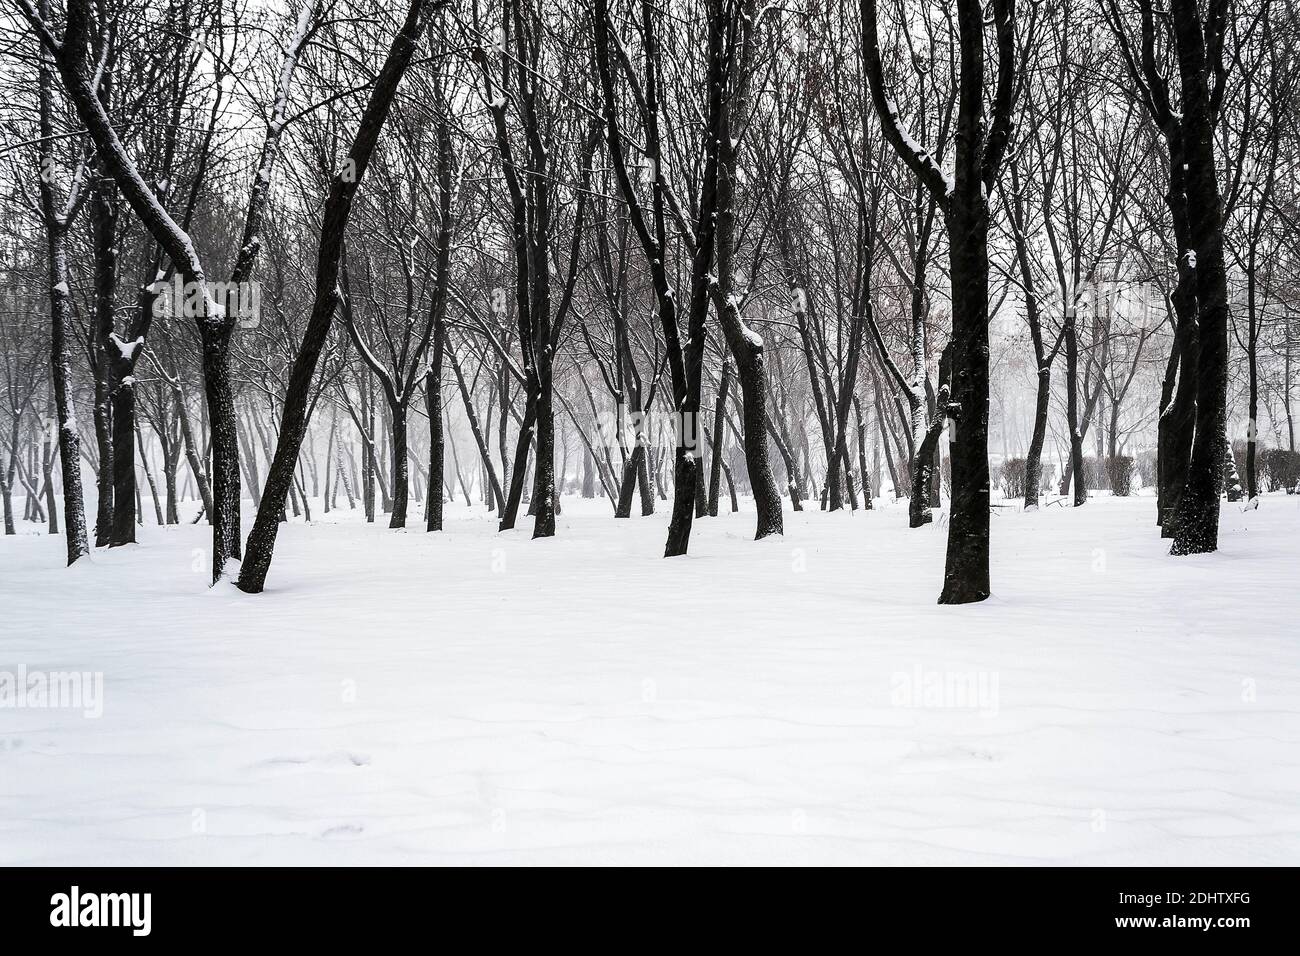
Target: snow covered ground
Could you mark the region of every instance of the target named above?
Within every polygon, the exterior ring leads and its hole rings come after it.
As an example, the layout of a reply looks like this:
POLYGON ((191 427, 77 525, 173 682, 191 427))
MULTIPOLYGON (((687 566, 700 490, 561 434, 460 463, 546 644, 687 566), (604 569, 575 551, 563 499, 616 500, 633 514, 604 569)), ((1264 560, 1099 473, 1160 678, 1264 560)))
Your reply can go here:
POLYGON ((945 529, 907 530, 904 504, 858 515, 787 512, 785 538, 753 543, 750 513, 697 521, 689 558, 661 559, 666 515, 615 522, 604 503, 567 499, 555 540, 530 541, 530 526, 500 536, 485 515, 450 506, 446 533, 393 532, 343 512, 284 528, 265 595, 206 588, 206 527, 143 528, 141 544, 62 569, 63 542, 35 533, 0 539, 0 672, 102 672, 102 717, 75 708, 0 708, 0 864, 850 863, 1300 864, 1300 497, 1271 496, 1253 513, 1225 503, 1219 554, 1171 559, 1153 526, 1153 499, 1094 500, 1085 508, 1000 513, 994 520, 994 598, 980 606, 938 607, 945 529))

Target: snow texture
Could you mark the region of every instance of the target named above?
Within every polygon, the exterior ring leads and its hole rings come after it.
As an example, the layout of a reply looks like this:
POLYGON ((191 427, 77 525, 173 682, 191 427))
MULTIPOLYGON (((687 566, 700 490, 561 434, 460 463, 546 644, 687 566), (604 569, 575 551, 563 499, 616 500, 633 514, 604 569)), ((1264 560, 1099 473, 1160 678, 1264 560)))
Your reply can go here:
POLYGON ((946 522, 909 532, 904 501, 859 514, 787 513, 785 537, 752 542, 753 512, 697 521, 688 558, 661 559, 667 514, 614 522, 603 503, 566 499, 556 538, 532 541, 527 528, 501 535, 482 510, 448 504, 445 533, 391 532, 346 510, 283 528, 266 594, 208 587, 206 526, 142 527, 140 547, 105 550, 65 571, 63 541, 36 533, 0 538, 0 669, 102 671, 103 718, 71 710, 0 709, 0 864, 498 863, 1293 864, 1300 860, 1300 595, 1295 586, 1300 499, 1268 494, 1257 512, 1225 507, 1219 553, 1171 559, 1153 524, 1153 498, 1094 499, 1084 508, 1001 509, 993 520, 995 597, 979 606, 938 607, 946 522))

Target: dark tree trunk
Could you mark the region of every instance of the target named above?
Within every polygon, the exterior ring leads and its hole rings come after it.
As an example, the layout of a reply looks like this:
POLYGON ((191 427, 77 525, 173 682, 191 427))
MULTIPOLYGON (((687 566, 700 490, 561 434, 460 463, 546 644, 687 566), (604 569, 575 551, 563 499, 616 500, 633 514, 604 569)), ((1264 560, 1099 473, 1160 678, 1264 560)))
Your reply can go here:
MULTIPOLYGON (((918 454, 911 476, 912 484, 909 500, 909 528, 918 528, 933 521, 933 514, 929 502, 929 488, 933 474, 936 470, 934 454, 938 447, 938 434, 930 441, 923 440, 917 451, 925 447, 929 452, 929 458, 923 458, 918 454)), ((930 437, 927 430, 926 438, 930 437)))
POLYGON ((709 479, 708 504, 708 515, 715 518, 718 514, 718 503, 720 491, 723 454, 723 444, 725 432, 725 409, 732 371, 731 363, 724 360, 716 400, 714 422, 711 444, 711 454, 712 458, 709 479))
POLYGON ((166 500, 166 524, 171 525, 179 524, 177 485, 177 472, 178 456, 165 449, 163 458, 164 478, 164 485, 166 500))
POLYGON ((698 462, 689 451, 679 446, 675 449, 674 466, 674 490, 668 537, 665 548, 665 557, 679 556, 687 553, 691 528, 695 509, 695 491, 697 483, 698 462))
POLYGON ((513 463, 510 470, 511 474, 510 489, 501 512, 498 529, 502 531, 514 528, 517 521, 518 513, 522 500, 524 485, 527 477, 529 456, 537 419, 537 407, 534 393, 530 388, 525 406, 525 411, 517 439, 513 463))
MULTIPOLYGON (((153 473, 149 466, 144 444, 142 431, 137 427, 135 438, 140 456, 140 463, 151 493, 151 498, 155 512, 156 523, 161 526, 165 523, 163 510, 153 473)), ((143 514, 141 509, 139 523, 143 525, 143 514)))
POLYGON ((362 494, 364 511, 367 523, 373 523, 376 516, 376 505, 374 481, 375 467, 375 453, 373 440, 375 419, 373 404, 371 400, 369 384, 363 382, 360 392, 363 440, 361 471, 362 494))
POLYGON ((1025 461, 1025 477, 1024 506, 1026 510, 1038 509, 1042 480, 1042 453, 1045 441, 1051 389, 1051 376, 1050 367, 1040 367, 1037 377, 1037 385, 1032 433, 1025 461))
MULTIPOLYGON (((1198 339, 1194 285, 1194 271, 1186 256, 1180 256, 1178 283, 1171 300, 1175 313, 1175 336, 1162 388, 1161 409, 1158 425, 1157 454, 1158 513, 1162 538, 1174 538, 1178 503, 1185 486, 1190 462, 1196 415, 1196 381, 1193 371, 1197 365, 1198 339)), ((1181 228, 1175 227, 1175 234, 1185 233, 1181 228)), ((1181 199, 1176 205, 1182 207, 1181 199)))
POLYGON ((957 604, 983 600, 989 596, 989 467, 987 454, 988 394, 988 311, 987 202, 977 193, 970 196, 960 183, 962 172, 949 215, 951 268, 953 295, 953 400, 960 410, 950 448, 952 486, 947 561, 940 603, 957 604))
POLYGON ((392 482, 392 508, 389 528, 393 529, 405 527, 409 490, 409 469, 407 445, 407 410, 405 404, 390 405, 390 418, 392 442, 391 452, 392 456, 391 468, 392 482))
POLYGON ((674 465, 675 479, 673 505, 664 557, 686 554, 694 515, 694 499, 699 478, 698 441, 705 328, 713 280, 709 271, 713 263, 718 215, 719 151, 727 74, 724 48, 738 11, 710 3, 708 14, 708 41, 707 106, 698 207, 699 226, 692 251, 691 282, 685 348, 681 340, 675 297, 665 264, 666 198, 659 130, 658 71, 661 67, 655 22, 657 14, 649 3, 642 6, 642 36, 645 47, 646 155, 652 166, 652 219, 648 221, 626 167, 609 51, 610 16, 607 2, 600 0, 596 3, 596 59, 605 110, 608 151, 629 214, 651 272, 664 337, 672 388, 672 405, 678 437, 674 465))
POLYGON ((20 423, 19 418, 16 414, 12 420, 10 440, 8 444, 9 452, 9 460, 7 466, 0 462, 0 505, 2 505, 4 524, 4 532, 7 536, 16 534, 16 529, 12 501, 12 494, 13 482, 17 464, 17 441, 20 423))
MULTIPOLYGON (((641 444, 641 455, 636 467, 637 478, 642 516, 648 516, 654 514, 655 504, 654 491, 651 485, 649 462, 649 449, 641 444)), ((633 457, 637 456, 634 448, 633 457)))
POLYGON ((98 454, 98 471, 96 480, 98 497, 95 531, 95 547, 106 547, 110 545, 113 516, 113 454, 111 428, 111 400, 103 374, 97 368, 95 386, 95 400, 93 414, 98 454))
POLYGON ((857 437, 857 448, 864 510, 874 510, 874 478, 868 470, 866 429, 859 398, 855 395, 853 399, 857 437))
POLYGON ((176 411, 180 426, 186 457, 197 486, 199 494, 203 503, 204 513, 208 515, 210 521, 213 511, 211 489, 198 451, 198 447, 183 396, 178 387, 173 392, 176 411))
POLYGON ((329 514, 335 507, 336 482, 331 478, 335 468, 334 459, 334 446, 336 430, 336 424, 332 421, 330 430, 327 440, 326 452, 324 462, 324 484, 323 509, 325 514, 329 514))
MULTIPOLYGON (((716 121, 718 129, 716 267, 715 308, 740 382, 743 411, 742 435, 747 469, 757 512, 755 540, 783 532, 781 497, 773 475, 768 450, 767 376, 762 338, 748 329, 741 315, 734 287, 734 266, 737 237, 736 223, 738 156, 743 124, 732 118, 748 116, 759 13, 757 0, 743 0, 738 21, 740 50, 731 52, 729 70, 733 91, 721 98, 716 121)), ((710 473, 709 515, 717 515, 718 475, 710 473)), ((715 423, 714 436, 720 448, 725 436, 720 419, 715 423)), ((715 472, 722 462, 715 450, 713 468, 715 472)), ((723 16, 720 7, 715 16, 723 16)))
MULTIPOLYGON (((52 380, 58 428, 58 436, 65 515, 67 560, 69 566, 89 552, 80 467, 80 438, 71 412, 68 393, 69 370, 66 337, 69 291, 66 279, 66 258, 61 235, 49 233, 48 262, 50 271, 51 343, 52 380)), ((52 529, 56 520, 53 501, 51 497, 50 518, 52 529)))
POLYGON ((1006 0, 992 4, 998 39, 997 87, 993 120, 986 129, 984 118, 985 67, 982 5, 974 0, 959 0, 957 12, 960 36, 961 70, 953 181, 946 210, 951 274, 953 334, 948 348, 956 426, 950 446, 952 486, 947 556, 940 604, 960 604, 985 600, 990 594, 989 565, 990 482, 988 452, 989 362, 988 295, 989 263, 987 241, 989 219, 988 194, 995 182, 1010 134, 1016 67, 1014 52, 1014 1, 1006 0))
POLYGON ((1178 501, 1171 554, 1181 555, 1210 552, 1217 549, 1223 456, 1226 443, 1227 341, 1228 309, 1222 210, 1214 153, 1215 126, 1209 90, 1204 31, 1196 0, 1172 0, 1171 13, 1181 75, 1189 245, 1196 264, 1197 325, 1196 400, 1195 434, 1186 484, 1178 501))
POLYGON ((1076 508, 1087 503, 1087 486, 1083 463, 1083 435, 1080 425, 1078 369, 1077 316, 1073 307, 1069 305, 1070 313, 1066 318, 1064 333, 1067 387, 1067 419, 1070 443, 1070 465, 1064 477, 1061 493, 1065 494, 1073 482, 1073 504, 1076 508))
MULTIPOLYGON (((392 450, 389 436, 391 432, 391 420, 390 407, 386 402, 383 406, 377 404, 379 424, 385 426, 383 435, 378 438, 376 446, 375 472, 381 498, 381 512, 391 513, 393 506, 392 490, 388 481, 383 478, 385 471, 385 451, 391 458, 392 450), (382 441, 383 445, 378 444, 382 441)), ((393 465, 390 459, 386 473, 391 477, 393 465)), ((372 401, 376 397, 372 392, 372 401)))
POLYGON ((545 371, 537 396, 537 416, 536 431, 537 451, 532 505, 535 513, 533 538, 549 537, 555 535, 556 501, 557 491, 556 486, 554 452, 555 427, 554 422, 552 384, 549 367, 545 371))
MULTIPOLYGON (((172 219, 143 180, 120 140, 96 89, 99 78, 90 72, 96 57, 91 55, 92 11, 88 0, 69 1, 65 9, 64 41, 52 50, 67 92, 98 151, 99 158, 143 224, 171 260, 188 289, 207 291, 208 281, 189 235, 172 219)), ((228 372, 227 349, 231 324, 221 316, 209 315, 205 302, 196 317, 203 346, 203 370, 214 377, 207 384, 213 441, 213 580, 220 578, 227 557, 239 557, 239 497, 238 452, 233 423, 234 410, 228 372)), ((240 261, 256 253, 255 230, 245 236, 240 261)), ((143 343, 143 331, 126 348, 134 359, 143 343)), ((122 502, 117 501, 118 479, 123 473, 115 461, 115 513, 123 510, 122 502)), ((115 514, 115 540, 121 530, 120 514, 115 514)), ((122 434, 120 423, 114 422, 114 436, 122 434)), ((237 264, 233 278, 244 280, 237 264)), ((147 328, 147 313, 141 314, 141 326, 147 328)), ((115 446, 115 459, 125 450, 115 446)), ((250 214, 249 227, 257 225, 250 214)))
POLYGON ((429 474, 426 509, 426 530, 430 532, 443 530, 443 505, 445 441, 441 403, 441 376, 443 345, 443 335, 440 327, 435 332, 433 359, 425 377, 425 397, 430 429, 429 474))
MULTIPOLYGON (((924 482, 928 482, 935 465, 936 458, 935 453, 937 449, 943 426, 943 418, 936 418, 931 424, 926 433, 919 448, 927 453, 923 456, 919 457, 916 469, 917 478, 924 482)), ((909 527, 920 527, 924 522, 916 512, 914 505, 909 512, 909 527)))
POLYGON ((43 445, 41 458, 43 491, 48 522, 48 533, 52 535, 59 534, 59 525, 57 505, 52 477, 53 469, 54 448, 55 442, 47 431, 43 439, 43 445))
POLYGON ((1248 333, 1247 338, 1248 382, 1248 430, 1246 442, 1246 497, 1253 501, 1257 496, 1257 445, 1259 405, 1258 370, 1257 354, 1258 322, 1256 311, 1256 251, 1254 238, 1248 254, 1247 282, 1248 333))
MULTIPOLYGON (((129 375, 123 378, 114 375, 115 386, 112 396, 113 494, 113 513, 111 547, 136 543, 136 510, 135 413, 135 388, 133 380, 129 375)), ((119 361, 115 355, 115 365, 119 361)))
MULTIPOLYGON (((239 589, 252 593, 261 593, 272 558, 279 523, 306 430, 311 385, 319 355, 328 336, 337 304, 342 246, 354 196, 369 163, 399 85, 414 55, 428 6, 425 0, 411 0, 403 23, 389 48, 385 61, 374 82, 345 164, 350 176, 340 171, 331 181, 322 219, 313 305, 304 338, 290 374, 275 455, 269 470, 263 500, 249 537, 247 554, 238 583, 239 589)), ((214 483, 214 494, 219 501, 222 495, 214 483)), ((214 422, 214 446, 218 441, 214 422)), ((237 489, 238 472, 234 476, 237 489)))
MULTIPOLYGON (((533 538, 554 536, 558 499, 556 483, 553 361, 582 260, 583 218, 592 157, 598 140, 593 126, 577 156, 579 175, 567 279, 553 314, 550 278, 554 265, 550 252, 553 225, 554 177, 550 167, 552 129, 538 119, 550 109, 538 110, 538 78, 533 71, 504 69, 497 78, 482 47, 474 56, 481 67, 497 149, 510 202, 511 245, 515 268, 515 311, 526 379, 527 397, 525 420, 517 447, 510 494, 499 530, 511 529, 516 521, 530 443, 536 442, 535 476, 530 511, 535 517, 533 538), (523 162, 517 162, 506 116, 506 104, 512 99, 519 101, 525 136, 523 162), (520 179, 518 169, 528 170, 527 182, 520 179)), ((523 15, 525 6, 505 7, 504 20, 515 25, 504 34, 520 61, 537 60, 542 32, 540 13, 529 8, 527 21, 523 15)))
POLYGON ((615 512, 615 518, 625 518, 630 517, 633 496, 640 479, 640 470, 644 468, 645 448, 643 443, 637 442, 634 446, 624 465, 615 512))
POLYGON ((229 340, 234 326, 224 322, 205 324, 201 332, 203 351, 203 372, 211 435, 212 528, 213 536, 212 580, 215 584, 224 574, 226 561, 241 558, 240 520, 241 486, 235 404, 229 366, 229 340))
POLYGON ((946 565, 940 604, 980 602, 989 596, 989 466, 987 454, 989 380, 988 279, 988 194, 996 183, 1011 133, 1016 77, 1014 0, 995 0, 991 5, 997 36, 997 83, 992 121, 986 125, 984 105, 985 73, 983 5, 975 0, 960 0, 956 3, 960 50, 960 72, 952 179, 946 176, 939 163, 905 134, 894 101, 887 95, 879 48, 875 0, 862 0, 863 50, 872 99, 886 137, 900 157, 944 207, 949 244, 953 332, 948 348, 956 429, 951 444, 952 492, 946 565))
MULTIPOLYGON (((494 501, 499 512, 504 513, 504 496, 492 462, 487 442, 475 411, 467 384, 454 349, 447 351, 462 399, 468 421, 479 452, 482 465, 486 472, 488 481, 484 483, 484 493, 489 505, 489 511, 494 501)), ((470 503, 469 494, 465 488, 464 479, 461 480, 462 489, 465 493, 467 507, 470 503)), ((451 442, 454 462, 456 459, 456 449, 453 435, 451 442)))
MULTIPOLYGON (((61 208, 64 199, 56 194, 53 177, 53 141, 52 64, 46 52, 41 51, 38 71, 39 127, 41 135, 39 189, 41 214, 45 231, 47 276, 51 329, 50 360, 61 467, 65 513, 67 563, 69 567, 89 551, 80 468, 80 438, 69 400, 69 362, 67 344, 67 326, 70 310, 66 240, 74 210, 69 207, 61 208)), ((57 533, 58 522, 51 480, 52 447, 47 454, 44 468, 51 533, 57 533)), ((21 410, 14 408, 9 410, 17 421, 21 410)), ((48 14, 48 7, 42 7, 43 13, 48 14)), ((16 455, 16 443, 11 450, 16 455)))
POLYGON ((772 471, 767 438, 766 381, 767 377, 763 348, 757 341, 751 341, 743 362, 737 362, 737 375, 741 388, 742 414, 742 433, 748 474, 757 512, 755 540, 774 534, 783 534, 783 520, 780 494, 772 471))
POLYGON ((695 473, 695 482, 694 513, 695 519, 708 516, 706 480, 702 454, 697 452, 696 459, 697 467, 695 473))
POLYGON ((913 484, 913 493, 909 503, 909 527, 920 527, 932 520, 931 510, 924 505, 927 498, 929 486, 932 482, 938 469, 939 453, 939 440, 942 433, 946 417, 950 414, 959 412, 959 407, 949 403, 952 358, 953 350, 951 346, 944 349, 940 364, 940 382, 935 404, 935 410, 917 447, 916 461, 912 476, 913 484))

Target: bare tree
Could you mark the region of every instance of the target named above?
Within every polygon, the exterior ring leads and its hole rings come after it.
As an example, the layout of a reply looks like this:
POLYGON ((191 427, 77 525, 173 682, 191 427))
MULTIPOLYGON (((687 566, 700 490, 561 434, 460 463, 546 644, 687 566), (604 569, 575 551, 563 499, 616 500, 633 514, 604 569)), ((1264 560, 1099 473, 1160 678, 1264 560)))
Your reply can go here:
POLYGON ((936 199, 944 214, 948 232, 953 311, 952 361, 952 415, 957 423, 951 446, 953 488, 946 569, 940 603, 957 604, 983 600, 989 596, 989 489, 988 434, 989 196, 999 178, 1011 133, 1018 72, 1015 45, 1016 8, 1014 0, 994 0, 992 6, 998 53, 991 123, 985 124, 985 26, 981 4, 975 0, 958 0, 957 13, 960 38, 960 86, 952 177, 945 173, 939 161, 911 137, 886 86, 880 55, 875 0, 862 0, 863 46, 872 98, 887 140, 936 199))

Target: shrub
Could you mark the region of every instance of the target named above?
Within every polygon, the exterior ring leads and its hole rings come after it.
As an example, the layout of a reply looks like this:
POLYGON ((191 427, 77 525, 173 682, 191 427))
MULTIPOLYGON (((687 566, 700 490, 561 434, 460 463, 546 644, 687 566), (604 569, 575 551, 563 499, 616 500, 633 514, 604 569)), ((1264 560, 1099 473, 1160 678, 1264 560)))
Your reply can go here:
POLYGON ((1257 463, 1260 487, 1270 490, 1284 490, 1289 494, 1296 493, 1300 478, 1300 453, 1278 448, 1262 448, 1258 450, 1257 463))
POLYGON ((1022 458, 1012 458, 1005 461, 1001 467, 1000 481, 1004 496, 1008 498, 1023 498, 1026 492, 1026 461, 1022 458))
POLYGON ((1132 480, 1134 472, 1134 458, 1124 455, 1117 455, 1106 458, 1107 473, 1112 494, 1121 497, 1129 496, 1132 492, 1132 480))
POLYGON ((1084 456, 1083 463, 1084 487, 1090 490, 1097 490, 1107 487, 1104 465, 1099 466, 1098 458, 1094 456, 1084 456))

